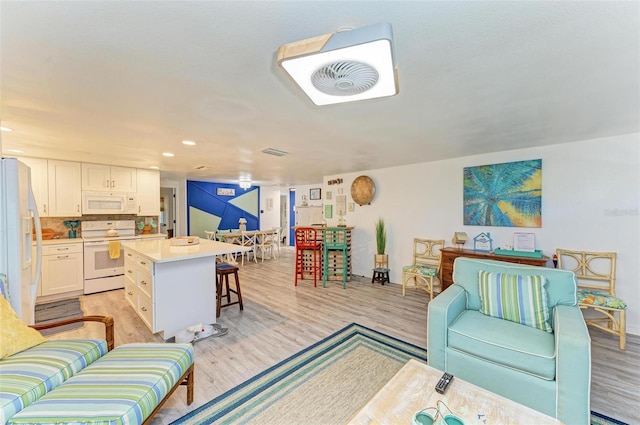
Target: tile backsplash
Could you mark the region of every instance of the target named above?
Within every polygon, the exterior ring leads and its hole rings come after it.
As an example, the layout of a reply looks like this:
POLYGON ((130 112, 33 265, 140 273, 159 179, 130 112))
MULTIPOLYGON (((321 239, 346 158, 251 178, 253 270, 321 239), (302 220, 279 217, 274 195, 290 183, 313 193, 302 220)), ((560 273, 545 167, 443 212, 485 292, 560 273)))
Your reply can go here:
MULTIPOLYGON (((64 221, 68 220, 87 221, 95 221, 102 220, 100 221, 113 220, 133 220, 137 223, 142 221, 148 223, 154 220, 158 223, 158 216, 118 215, 84 215, 81 217, 43 217, 40 219, 42 228, 48 228, 52 229, 56 232, 62 232, 63 234, 60 238, 67 238, 69 229, 64 225, 64 221)), ((159 227, 153 229, 151 233, 158 233, 159 227)), ((82 237, 80 230, 78 227, 77 233, 77 237, 82 237)), ((140 232, 136 226, 136 233, 140 232)))

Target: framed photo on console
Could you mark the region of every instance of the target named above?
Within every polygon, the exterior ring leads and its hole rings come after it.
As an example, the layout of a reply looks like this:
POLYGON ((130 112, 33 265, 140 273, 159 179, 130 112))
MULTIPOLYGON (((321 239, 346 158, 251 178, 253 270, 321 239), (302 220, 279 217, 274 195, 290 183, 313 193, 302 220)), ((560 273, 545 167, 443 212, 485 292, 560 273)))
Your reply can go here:
POLYGON ((321 188, 314 188, 310 189, 310 194, 309 199, 312 200, 320 200, 321 198, 321 188))

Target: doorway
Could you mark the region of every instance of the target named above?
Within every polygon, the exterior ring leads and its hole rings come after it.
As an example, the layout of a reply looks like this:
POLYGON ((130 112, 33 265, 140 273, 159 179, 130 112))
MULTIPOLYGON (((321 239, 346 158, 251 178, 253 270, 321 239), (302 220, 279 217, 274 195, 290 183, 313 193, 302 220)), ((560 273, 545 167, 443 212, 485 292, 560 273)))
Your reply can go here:
POLYGON ((159 218, 160 224, 160 232, 167 234, 167 238, 172 238, 174 234, 174 230, 176 226, 176 202, 175 189, 170 187, 161 187, 160 194, 160 214, 159 218))

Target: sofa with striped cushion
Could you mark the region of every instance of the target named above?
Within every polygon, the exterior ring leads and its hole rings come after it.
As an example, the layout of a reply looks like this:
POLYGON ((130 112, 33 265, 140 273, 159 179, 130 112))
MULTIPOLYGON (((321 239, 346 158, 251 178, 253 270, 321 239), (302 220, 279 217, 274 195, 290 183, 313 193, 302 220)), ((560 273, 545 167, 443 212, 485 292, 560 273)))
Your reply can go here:
POLYGON ((584 319, 577 303, 577 288, 575 275, 569 271, 460 257, 454 261, 453 284, 428 304, 427 344, 429 365, 560 420, 564 423, 589 423, 590 413, 589 401, 591 360, 589 336, 584 319))
POLYGON ((125 344, 113 350, 113 318, 98 316, 87 316, 52 324, 33 327, 40 329, 86 320, 104 322, 107 340, 59 340, 42 342, 0 360, 0 425, 60 423, 108 424, 140 424, 148 422, 171 394, 182 384, 187 386, 187 405, 193 402, 193 368, 194 360, 193 347, 189 344, 167 344, 161 343, 125 344))

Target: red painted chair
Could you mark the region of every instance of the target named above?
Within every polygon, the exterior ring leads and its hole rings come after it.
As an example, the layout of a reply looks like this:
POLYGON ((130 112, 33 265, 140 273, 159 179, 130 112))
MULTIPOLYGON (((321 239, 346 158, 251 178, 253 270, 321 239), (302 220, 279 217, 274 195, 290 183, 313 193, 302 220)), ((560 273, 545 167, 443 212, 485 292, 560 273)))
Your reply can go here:
POLYGON ((313 273, 314 283, 314 287, 317 286, 317 280, 322 277, 322 242, 318 238, 317 231, 313 228, 303 227, 295 229, 296 253, 296 263, 295 286, 297 286, 298 278, 304 279, 305 272, 309 274, 313 273))

